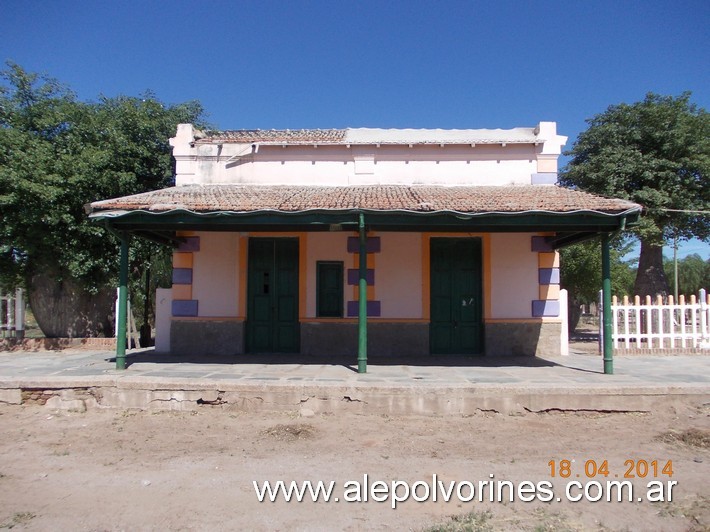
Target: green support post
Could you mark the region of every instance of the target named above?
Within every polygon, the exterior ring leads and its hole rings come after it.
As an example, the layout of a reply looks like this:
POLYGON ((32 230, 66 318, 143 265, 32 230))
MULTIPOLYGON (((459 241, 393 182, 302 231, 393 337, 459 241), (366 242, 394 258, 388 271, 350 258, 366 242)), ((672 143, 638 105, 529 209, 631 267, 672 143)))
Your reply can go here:
POLYGON ((603 348, 604 374, 613 374, 613 354, 612 331, 611 291, 610 241, 612 236, 608 233, 604 233, 601 239, 602 271, 603 328, 603 348))
POLYGON ((359 217, 359 301, 358 324, 358 373, 367 373, 367 243, 364 219, 364 214, 360 212, 359 217))
POLYGON ((118 319, 116 335, 116 369, 126 369, 126 337, 127 305, 127 296, 128 292, 127 288, 128 274, 128 249, 129 243, 127 234, 122 234, 120 238, 121 242, 120 251, 120 267, 119 278, 118 301, 118 319))

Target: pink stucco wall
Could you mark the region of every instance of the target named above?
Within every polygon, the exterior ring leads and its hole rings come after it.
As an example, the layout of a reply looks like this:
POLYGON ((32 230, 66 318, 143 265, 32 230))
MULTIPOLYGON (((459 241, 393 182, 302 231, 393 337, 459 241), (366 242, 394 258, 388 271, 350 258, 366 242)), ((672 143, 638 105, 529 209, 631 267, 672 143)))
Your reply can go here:
POLYGON ((233 317, 237 316, 239 292, 238 273, 239 233, 202 232, 197 234, 200 238, 200 248, 199 252, 194 253, 193 264, 192 298, 199 301, 199 317, 233 317))
POLYGON ((381 252, 375 255, 375 291, 376 299, 381 301, 382 318, 421 319, 423 310, 422 305, 422 236, 418 233, 380 233, 381 243, 381 252))
MULTIPOLYGON (((531 251, 530 234, 490 234, 489 255, 483 255, 483 271, 490 272, 490 280, 484 275, 484 298, 491 299, 486 306, 491 310, 486 319, 531 319, 531 301, 539 298, 538 269, 538 253, 531 251)), ((381 243, 381 251, 371 256, 370 263, 375 272, 374 299, 381 301, 381 319, 422 319, 424 310, 424 284, 428 282, 423 271, 423 245, 421 233, 378 233, 381 243)), ((200 251, 194 253, 192 298, 199 300, 199 317, 238 317, 239 297, 247 296, 240 293, 240 259, 240 238, 249 238, 246 234, 200 232, 200 251)), ((355 256, 347 251, 347 238, 353 234, 349 232, 308 233, 301 253, 305 253, 305 295, 305 318, 316 318, 316 261, 342 261, 344 265, 344 305, 353 298, 353 287, 347 284, 347 269, 356 267, 355 256)))
POLYGON ((186 162, 195 172, 194 178, 185 177, 185 182, 216 183, 299 184, 327 185, 384 184, 441 184, 492 185, 531 184, 531 174, 537 172, 536 153, 533 145, 489 146, 475 148, 458 146, 432 147, 385 146, 371 150, 361 157, 353 153, 354 149, 343 146, 328 146, 312 147, 290 146, 286 148, 271 146, 261 147, 256 157, 242 161, 238 164, 216 164, 212 158, 217 146, 199 146, 199 155, 205 158, 186 162))
POLYGON ((537 299, 539 291, 538 278, 538 254, 531 251, 530 234, 507 234, 499 233, 490 235, 491 243, 490 247, 491 295, 491 319, 510 319, 531 318, 531 301, 537 299))

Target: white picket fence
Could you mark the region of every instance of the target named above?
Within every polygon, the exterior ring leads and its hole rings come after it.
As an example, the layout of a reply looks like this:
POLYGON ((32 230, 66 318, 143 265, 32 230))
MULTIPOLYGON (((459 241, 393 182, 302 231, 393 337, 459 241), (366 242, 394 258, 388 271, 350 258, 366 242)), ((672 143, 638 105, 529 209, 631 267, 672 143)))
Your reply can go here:
POLYGON ((612 299, 613 344, 615 349, 706 349, 710 350, 710 296, 703 288, 698 296, 692 295, 687 302, 683 295, 675 302, 673 296, 669 296, 665 302, 659 295, 654 302, 650 296, 646 297, 643 305, 637 295, 631 303, 626 295, 620 303, 615 295, 612 299))
POLYGON ((4 294, 0 293, 0 336, 4 338, 11 337, 23 338, 25 329, 25 312, 24 293, 23 289, 19 288, 12 293, 4 294))

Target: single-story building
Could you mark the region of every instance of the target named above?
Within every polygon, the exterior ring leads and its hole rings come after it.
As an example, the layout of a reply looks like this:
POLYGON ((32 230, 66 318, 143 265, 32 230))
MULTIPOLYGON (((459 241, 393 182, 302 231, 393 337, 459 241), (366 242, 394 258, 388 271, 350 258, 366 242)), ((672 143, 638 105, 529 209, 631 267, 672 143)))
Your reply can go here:
POLYGON ((567 138, 557 134, 555 122, 542 122, 533 128, 456 130, 370 129, 198 131, 190 124, 181 124, 171 142, 176 163, 175 187, 91 203, 90 216, 124 235, 130 234, 175 244, 169 326, 156 333, 169 336, 170 352, 200 356, 210 354, 276 353, 378 355, 445 355, 450 354, 533 355, 560 352, 559 247, 599 235, 609 235, 637 221, 642 207, 628 201, 604 197, 557 186, 558 157, 567 138))

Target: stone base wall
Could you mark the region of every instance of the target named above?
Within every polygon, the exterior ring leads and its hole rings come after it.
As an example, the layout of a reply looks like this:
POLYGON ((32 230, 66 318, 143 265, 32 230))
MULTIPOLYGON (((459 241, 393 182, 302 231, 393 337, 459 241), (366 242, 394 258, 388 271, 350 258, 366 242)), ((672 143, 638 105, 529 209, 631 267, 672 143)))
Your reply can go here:
POLYGON ((238 321, 191 321, 173 320, 171 324, 170 335, 171 354, 180 355, 194 355, 198 356, 211 355, 236 355, 244 353, 244 322, 238 321))
MULTIPOLYGON (((235 321, 191 321, 173 320, 171 326, 171 353, 178 355, 233 355, 244 354, 245 322, 235 321)), ((485 325, 485 354, 489 356, 521 356, 560 355, 561 347, 560 343, 561 323, 490 323, 485 325)), ((368 355, 388 357, 409 356, 424 356, 429 354, 429 323, 394 323, 368 322, 368 355)), ((338 322, 305 322, 300 325, 301 353, 309 355, 356 356, 358 347, 357 324, 338 322)))
MULTIPOLYGON (((429 325, 425 323, 387 323, 369 322, 368 327, 368 355, 389 357, 404 356, 420 356, 429 354, 429 325)), ((301 350, 303 354, 317 355, 330 354, 338 356, 356 356, 358 346, 357 323, 348 323, 307 322, 301 324, 301 350)))
POLYGON ((329 354, 335 356, 343 356, 356 355, 358 342, 357 331, 357 325, 349 323, 337 323, 307 322, 301 324, 300 328, 301 348, 301 354, 314 355, 329 354))
POLYGON ((542 323, 512 322, 510 323, 486 323, 485 328, 485 354, 489 356, 522 356, 561 355, 561 323, 542 323))

